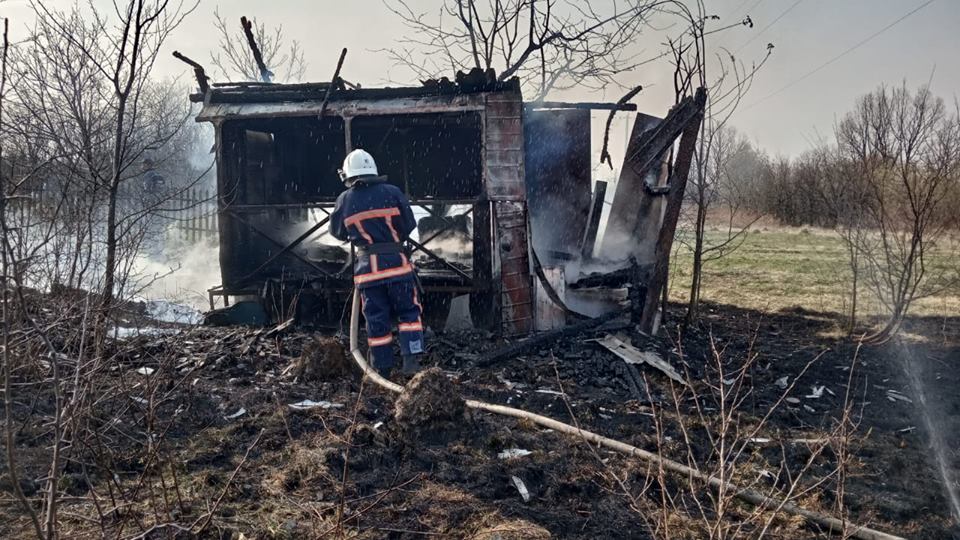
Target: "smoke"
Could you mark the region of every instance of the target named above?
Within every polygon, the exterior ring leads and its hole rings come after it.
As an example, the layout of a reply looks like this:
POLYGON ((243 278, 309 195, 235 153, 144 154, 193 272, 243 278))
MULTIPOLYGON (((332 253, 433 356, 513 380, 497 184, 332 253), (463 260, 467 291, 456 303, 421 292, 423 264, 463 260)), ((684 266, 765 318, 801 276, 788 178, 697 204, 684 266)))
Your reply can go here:
POLYGON ((140 254, 134 262, 132 277, 136 284, 136 295, 148 300, 165 300, 180 303, 201 310, 206 310, 209 306, 207 290, 221 283, 219 259, 219 246, 217 238, 208 238, 192 243, 181 238, 179 231, 175 224, 165 229, 162 241, 162 250, 153 250, 152 254, 140 254))
MULTIPOLYGON (((210 178, 216 178, 215 151, 215 131, 213 125, 206 122, 201 123, 193 122, 189 122, 185 127, 188 132, 188 136, 193 139, 193 144, 191 144, 187 158, 189 164, 194 170, 203 171, 212 167, 210 178)), ((199 111, 200 106, 194 106, 191 116, 195 116, 199 111)))
MULTIPOLYGON (((456 236, 447 236, 434 239, 426 247, 441 257, 457 260, 470 261, 473 255, 473 245, 472 241, 456 236)), ((428 257, 424 254, 423 257, 428 257)))

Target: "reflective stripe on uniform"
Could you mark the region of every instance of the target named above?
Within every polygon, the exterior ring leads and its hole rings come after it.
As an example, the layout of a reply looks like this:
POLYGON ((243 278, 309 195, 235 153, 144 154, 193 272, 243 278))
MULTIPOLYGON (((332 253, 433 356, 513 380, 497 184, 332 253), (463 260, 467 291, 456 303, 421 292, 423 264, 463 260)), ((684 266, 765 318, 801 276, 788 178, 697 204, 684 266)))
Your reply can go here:
POLYGON ((387 334, 389 335, 378 337, 368 337, 367 342, 369 346, 373 347, 386 345, 391 343, 393 338, 392 334, 387 334))
POLYGON ((400 215, 400 210, 394 206, 390 208, 374 209, 372 210, 362 211, 347 217, 344 220, 344 224, 349 225, 356 224, 365 220, 375 218, 388 218, 400 215))
POLYGON ((392 222, 392 217, 401 215, 398 207, 375 209, 360 212, 344 218, 344 226, 354 225, 357 229, 359 234, 370 244, 374 243, 373 239, 365 229, 362 222, 369 219, 383 218, 388 226, 395 241, 399 241, 399 236, 396 231, 392 222))
POLYGON ((354 280, 355 284, 360 284, 387 278, 401 276, 413 272, 413 267, 408 264, 404 264, 404 265, 394 268, 357 275, 354 276, 354 280))
POLYGON ((358 221, 350 224, 356 227, 359 233, 368 243, 373 244, 373 240, 371 236, 367 233, 363 226, 362 221, 358 221))
POLYGON ((409 332, 422 331, 423 329, 422 322, 418 320, 418 321, 410 323, 401 323, 397 326, 400 332, 409 332))

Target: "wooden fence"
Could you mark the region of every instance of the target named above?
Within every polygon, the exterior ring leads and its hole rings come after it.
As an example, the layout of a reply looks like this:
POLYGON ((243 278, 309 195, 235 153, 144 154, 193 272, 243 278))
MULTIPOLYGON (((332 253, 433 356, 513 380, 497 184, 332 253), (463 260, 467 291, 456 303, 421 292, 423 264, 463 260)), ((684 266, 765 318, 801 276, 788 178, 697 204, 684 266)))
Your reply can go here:
MULTIPOLYGON (((191 242, 197 242, 218 236, 217 207, 215 190, 198 187, 164 193, 145 191, 136 186, 122 186, 118 196, 118 214, 123 215, 147 210, 162 218, 159 222, 165 227, 172 225, 180 239, 191 242)), ((64 206, 64 194, 56 191, 50 192, 42 187, 37 187, 27 190, 23 190, 10 200, 6 211, 11 226, 18 228, 32 227, 52 219, 62 219, 65 212, 75 214, 83 209, 70 209, 64 206)))
POLYGON ((173 196, 166 206, 170 209, 167 213, 174 220, 181 239, 192 242, 196 242, 209 238, 216 238, 218 234, 216 194, 214 190, 199 188, 190 188, 173 196))

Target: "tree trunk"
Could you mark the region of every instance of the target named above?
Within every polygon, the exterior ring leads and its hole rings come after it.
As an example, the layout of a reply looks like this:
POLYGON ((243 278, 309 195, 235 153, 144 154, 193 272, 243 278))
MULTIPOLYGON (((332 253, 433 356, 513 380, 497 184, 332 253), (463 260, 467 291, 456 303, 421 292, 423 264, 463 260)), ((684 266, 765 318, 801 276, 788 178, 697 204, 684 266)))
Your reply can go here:
POLYGON ((117 227, 116 210, 119 182, 115 181, 111 186, 108 195, 108 204, 105 266, 99 318, 97 328, 98 344, 106 335, 107 319, 113 302, 116 277, 117 255, 117 227))
POLYGON ((851 305, 849 323, 849 331, 851 334, 855 332, 857 323, 858 284, 859 268, 858 257, 856 253, 855 248, 851 247, 851 269, 852 273, 851 296, 851 305))
POLYGON ((873 345, 879 345, 888 341, 892 336, 898 332, 905 316, 906 309, 898 306, 882 329, 864 338, 863 342, 873 345))
POLYGON ((688 325, 695 323, 699 317, 699 304, 702 278, 703 254, 706 213, 706 206, 704 198, 704 190, 701 188, 698 193, 697 208, 697 213, 695 225, 695 241, 694 245, 691 284, 690 294, 686 313, 685 324, 688 325))

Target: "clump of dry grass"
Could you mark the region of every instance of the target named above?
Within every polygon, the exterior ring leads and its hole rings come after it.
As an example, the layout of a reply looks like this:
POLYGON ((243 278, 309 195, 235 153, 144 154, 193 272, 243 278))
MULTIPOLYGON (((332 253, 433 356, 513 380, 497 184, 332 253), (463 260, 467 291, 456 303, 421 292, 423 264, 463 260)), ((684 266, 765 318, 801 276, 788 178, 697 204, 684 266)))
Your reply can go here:
POLYGON ((327 441, 321 438, 310 441, 296 441, 284 452, 285 456, 281 461, 281 465, 263 478, 263 487, 266 492, 275 495, 291 492, 299 488, 313 484, 319 479, 323 480, 324 484, 332 486, 338 481, 329 472, 328 459, 339 452, 337 445, 332 441, 327 441))
POLYGON ((548 530, 540 526, 521 519, 502 520, 501 517, 499 521, 495 519, 488 519, 484 520, 492 523, 482 526, 475 532, 465 537, 471 540, 546 540, 553 537, 548 530))
POLYGON ((467 416, 467 411, 465 403, 450 380, 442 372, 439 368, 430 368, 415 375, 407 385, 396 401, 394 417, 397 427, 404 433, 454 429, 461 425, 467 416))
POLYGON ((350 360, 344 347, 337 339, 330 337, 319 337, 304 345, 302 352, 294 367, 293 374, 298 380, 306 382, 313 381, 332 381, 339 380, 350 374, 353 364, 350 360))

